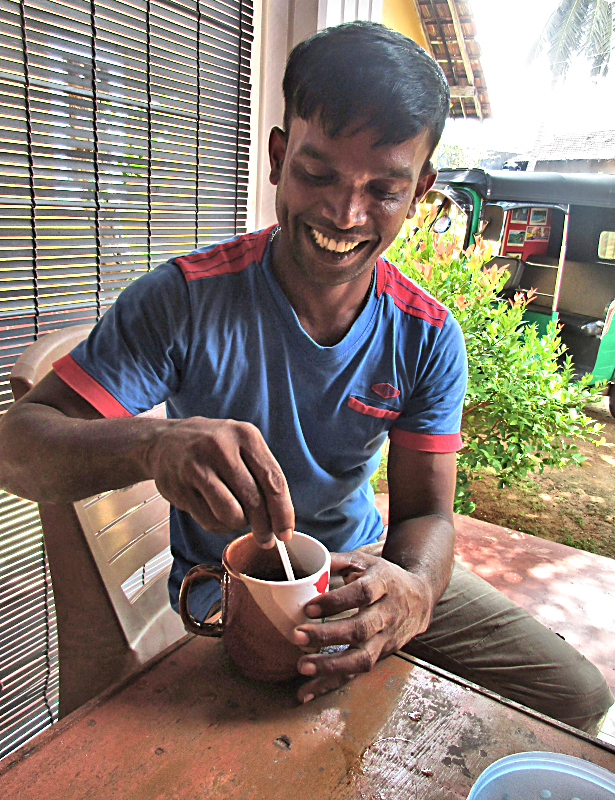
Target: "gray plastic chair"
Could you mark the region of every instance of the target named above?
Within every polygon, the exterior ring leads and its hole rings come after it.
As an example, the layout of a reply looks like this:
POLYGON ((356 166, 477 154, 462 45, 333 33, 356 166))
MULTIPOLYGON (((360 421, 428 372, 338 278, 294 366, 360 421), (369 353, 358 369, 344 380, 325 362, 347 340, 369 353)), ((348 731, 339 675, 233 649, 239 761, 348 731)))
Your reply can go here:
MULTIPOLYGON (((59 663, 59 718, 63 717, 118 681, 127 676, 186 634, 180 619, 170 606, 167 589, 169 564, 162 571, 144 570, 142 584, 127 594, 122 588, 123 584, 157 557, 164 559, 164 550, 169 546, 169 503, 160 496, 153 481, 146 481, 121 490, 110 491, 72 504, 59 505, 39 504, 40 513, 54 592, 58 631, 59 663)), ((53 362, 67 353, 87 336, 92 326, 79 324, 42 336, 19 357, 11 373, 10 382, 15 399, 19 399, 50 371, 53 362)), ((158 406, 142 416, 165 416, 164 406, 158 406)))

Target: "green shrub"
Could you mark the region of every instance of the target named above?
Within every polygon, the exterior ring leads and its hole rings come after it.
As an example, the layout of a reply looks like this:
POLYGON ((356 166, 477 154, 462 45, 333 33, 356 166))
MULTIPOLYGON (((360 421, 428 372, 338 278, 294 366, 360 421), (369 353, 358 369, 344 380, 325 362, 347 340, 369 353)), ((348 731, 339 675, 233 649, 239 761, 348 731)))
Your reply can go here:
POLYGON ((516 293, 513 299, 506 301, 497 296, 509 276, 506 268, 484 267, 491 257, 491 250, 478 236, 476 244, 461 252, 446 234, 439 236, 429 230, 432 217, 418 219, 418 228, 408 226, 385 254, 403 272, 449 308, 459 322, 464 335, 468 354, 469 378, 462 420, 463 449, 459 452, 455 511, 467 514, 475 509, 470 497, 472 482, 486 472, 496 472, 500 488, 534 470, 541 472, 547 467, 561 468, 584 460, 577 447, 566 442, 565 438, 597 439, 602 426, 583 412, 584 406, 599 399, 599 387, 589 388, 591 375, 574 382, 572 362, 561 342, 558 324, 550 322, 546 336, 539 336, 536 326, 523 322, 524 307, 533 299, 534 291, 516 293))

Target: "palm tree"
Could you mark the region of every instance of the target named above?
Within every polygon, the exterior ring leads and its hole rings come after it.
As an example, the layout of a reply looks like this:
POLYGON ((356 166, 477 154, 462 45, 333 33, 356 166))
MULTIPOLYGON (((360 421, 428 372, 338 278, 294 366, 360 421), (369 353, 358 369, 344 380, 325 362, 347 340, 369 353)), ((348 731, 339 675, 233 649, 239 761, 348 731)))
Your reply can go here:
POLYGON ((590 64, 592 76, 607 75, 615 34, 615 0, 559 0, 559 4, 547 22, 533 51, 533 58, 546 49, 554 80, 565 77, 572 59, 577 55, 584 55, 590 64))

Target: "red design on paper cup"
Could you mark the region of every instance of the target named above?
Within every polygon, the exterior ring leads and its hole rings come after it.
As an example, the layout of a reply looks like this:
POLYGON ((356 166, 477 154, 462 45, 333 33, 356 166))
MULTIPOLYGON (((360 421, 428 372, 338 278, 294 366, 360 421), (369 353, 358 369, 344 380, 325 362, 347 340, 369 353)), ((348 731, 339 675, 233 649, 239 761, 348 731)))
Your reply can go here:
POLYGON ((323 594, 327 589, 329 581, 329 573, 325 571, 314 585, 317 590, 319 594, 323 594))

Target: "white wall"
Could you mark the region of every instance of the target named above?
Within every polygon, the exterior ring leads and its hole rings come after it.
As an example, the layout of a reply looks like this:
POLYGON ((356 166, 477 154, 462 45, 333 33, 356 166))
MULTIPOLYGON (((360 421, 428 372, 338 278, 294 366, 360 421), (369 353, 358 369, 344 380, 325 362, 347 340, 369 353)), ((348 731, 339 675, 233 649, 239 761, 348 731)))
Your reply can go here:
POLYGON ((376 22, 382 22, 382 14, 383 0, 320 0, 319 4, 318 25, 319 30, 326 27, 360 19, 370 20, 376 22))
POLYGON ((358 19, 367 19, 380 22, 382 17, 382 0, 254 0, 254 17, 255 35, 252 60, 252 111, 251 120, 252 140, 250 156, 250 177, 248 189, 248 230, 259 229, 275 222, 274 189, 268 182, 269 168, 267 146, 270 129, 275 125, 282 126, 283 114, 282 80, 287 57, 296 44, 324 27, 358 19))

